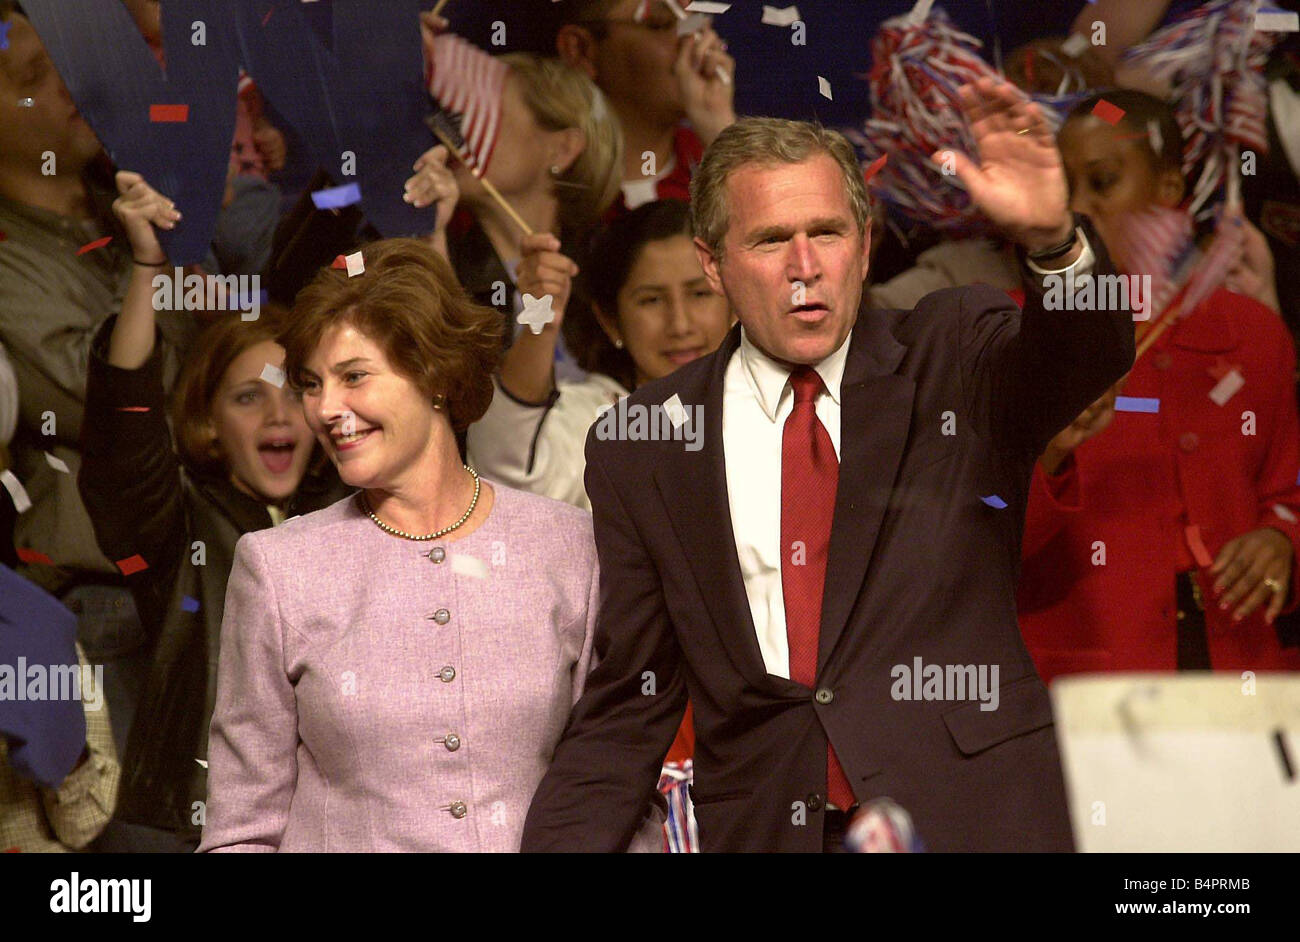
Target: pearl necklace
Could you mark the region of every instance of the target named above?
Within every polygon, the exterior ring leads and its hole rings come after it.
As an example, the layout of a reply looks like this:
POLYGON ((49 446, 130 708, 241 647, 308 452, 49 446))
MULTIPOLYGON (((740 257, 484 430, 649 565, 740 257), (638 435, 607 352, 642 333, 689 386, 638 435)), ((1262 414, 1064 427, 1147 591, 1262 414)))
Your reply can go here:
POLYGON ((477 504, 480 494, 480 480, 476 471, 468 465, 462 465, 474 478, 474 495, 468 508, 458 521, 435 532, 423 535, 415 535, 390 526, 382 522, 371 509, 364 491, 360 492, 363 506, 371 520, 386 533, 413 541, 426 541, 439 538, 455 530, 464 524, 472 514, 477 504))

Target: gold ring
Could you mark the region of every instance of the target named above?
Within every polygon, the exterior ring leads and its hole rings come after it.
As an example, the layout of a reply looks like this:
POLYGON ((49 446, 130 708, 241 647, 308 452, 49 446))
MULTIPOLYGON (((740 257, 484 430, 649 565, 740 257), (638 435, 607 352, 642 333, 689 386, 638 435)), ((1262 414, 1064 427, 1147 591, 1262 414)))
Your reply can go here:
POLYGON ((1277 580, 1270 577, 1263 580, 1263 584, 1271 590, 1274 594, 1279 593, 1282 589, 1281 583, 1277 580))

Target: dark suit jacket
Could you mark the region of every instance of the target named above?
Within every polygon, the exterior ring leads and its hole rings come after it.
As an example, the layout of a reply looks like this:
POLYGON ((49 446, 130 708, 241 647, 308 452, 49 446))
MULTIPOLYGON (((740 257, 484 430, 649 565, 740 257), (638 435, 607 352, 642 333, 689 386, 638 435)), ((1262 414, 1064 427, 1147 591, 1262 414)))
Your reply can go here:
MULTIPOLYGON (((606 441, 588 436, 586 479, 601 567, 601 605, 596 642, 599 660, 530 808, 522 850, 622 850, 636 829, 689 695, 695 709, 695 811, 705 851, 821 851, 828 736, 860 801, 888 795, 909 811, 928 850, 1070 850, 1072 841, 1049 699, 1018 632, 1014 592, 1028 483, 1035 458, 1046 443, 1131 366, 1135 354, 1131 312, 1044 311, 1041 286, 1028 271, 1023 315, 1005 293, 979 286, 935 291, 909 312, 861 310, 853 332, 842 384, 841 463, 822 614, 816 688, 766 674, 739 569, 727 497, 722 434, 724 372, 740 341, 737 327, 714 354, 638 390, 629 402, 658 405, 676 393, 688 410, 703 405, 703 448, 692 453, 679 441, 606 441), (924 665, 998 666, 999 707, 985 712, 977 700, 899 699, 897 664, 913 668, 918 657, 924 665), (945 418, 955 419, 955 434, 944 434, 945 418)), ((1113 272, 1100 240, 1091 235, 1099 274, 1113 272)))

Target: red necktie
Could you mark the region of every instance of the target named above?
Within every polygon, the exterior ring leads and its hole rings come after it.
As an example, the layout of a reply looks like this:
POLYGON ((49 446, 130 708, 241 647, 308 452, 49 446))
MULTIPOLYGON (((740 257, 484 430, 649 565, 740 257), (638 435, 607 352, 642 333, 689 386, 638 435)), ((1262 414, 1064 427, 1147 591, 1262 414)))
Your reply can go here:
MULTIPOLYGON (((811 689, 816 679, 820 622, 830 537, 837 488, 839 464, 830 436, 815 413, 815 399, 825 387, 816 371, 806 366, 796 369, 789 378, 796 400, 783 428, 781 516, 782 582, 787 628, 790 679, 811 689)), ((854 805, 854 795, 832 746, 827 747, 828 799, 844 811, 854 805)))

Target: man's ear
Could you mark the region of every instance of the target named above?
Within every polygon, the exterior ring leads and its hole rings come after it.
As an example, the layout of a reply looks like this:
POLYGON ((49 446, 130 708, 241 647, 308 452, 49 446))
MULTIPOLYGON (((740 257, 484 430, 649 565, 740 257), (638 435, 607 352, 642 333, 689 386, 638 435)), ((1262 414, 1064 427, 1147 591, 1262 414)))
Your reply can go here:
POLYGON ((1176 208, 1182 203, 1186 190, 1185 180, 1180 169, 1171 167, 1165 167, 1158 172, 1156 188, 1156 198, 1159 205, 1168 208, 1176 208))
POLYGON ((597 43, 588 29, 574 24, 564 24, 557 33, 555 42, 557 54, 566 64, 587 75, 592 81, 596 80, 596 67, 595 60, 597 43))
POLYGON ((712 290, 719 295, 725 296, 725 292, 720 275, 720 260, 715 256, 710 248, 698 237, 694 237, 693 242, 699 261, 712 290))

